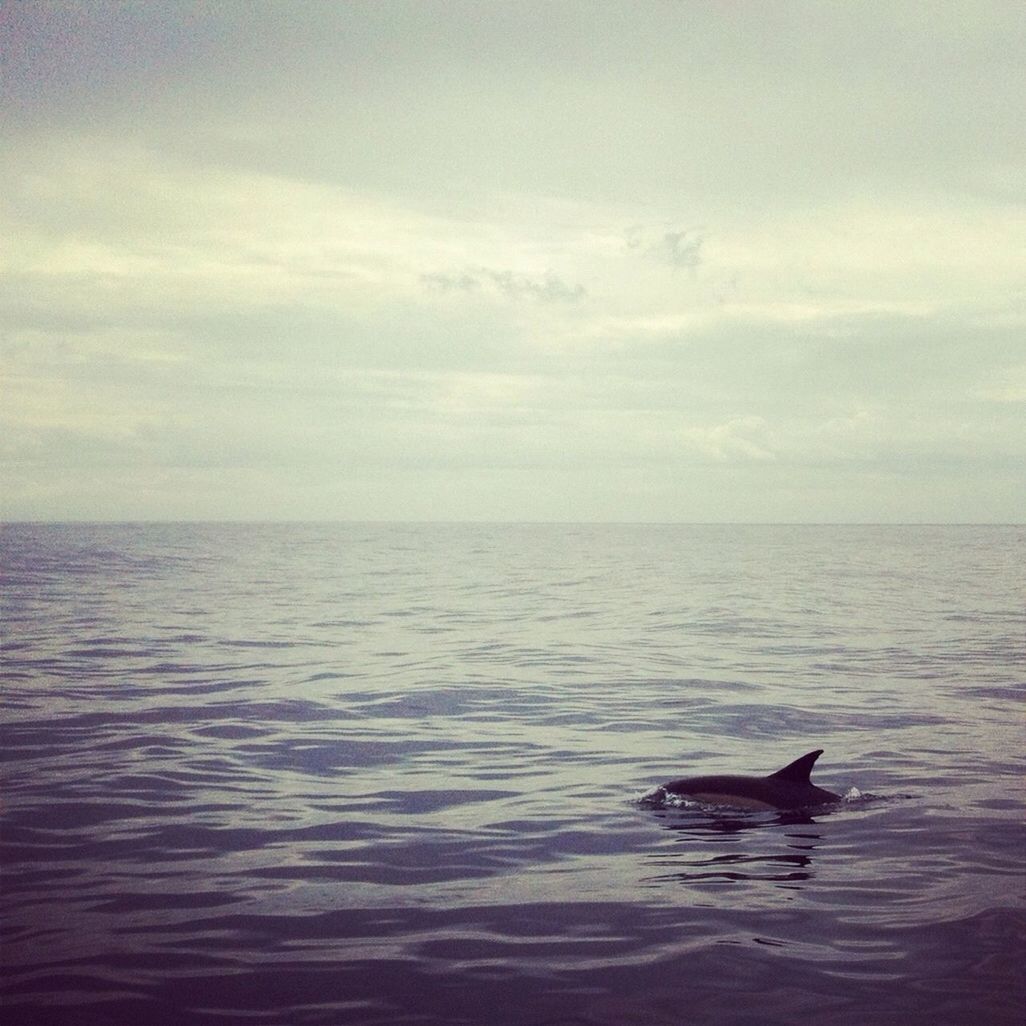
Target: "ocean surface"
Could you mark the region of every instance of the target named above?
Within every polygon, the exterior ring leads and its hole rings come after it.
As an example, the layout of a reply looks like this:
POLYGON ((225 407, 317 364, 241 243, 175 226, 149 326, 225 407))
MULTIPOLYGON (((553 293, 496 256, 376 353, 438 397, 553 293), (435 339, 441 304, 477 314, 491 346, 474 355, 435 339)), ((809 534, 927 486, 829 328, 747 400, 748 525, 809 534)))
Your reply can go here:
POLYGON ((1026 527, 612 525, 7 525, 2 528, 2 1021, 5 1026, 475 1024, 489 1026, 699 1026, 703 1024, 1021 1026, 1026 1016, 1026 527), (814 748, 824 749, 812 778, 846 800, 810 815, 648 805, 638 800, 664 780, 694 773, 769 773, 814 748))

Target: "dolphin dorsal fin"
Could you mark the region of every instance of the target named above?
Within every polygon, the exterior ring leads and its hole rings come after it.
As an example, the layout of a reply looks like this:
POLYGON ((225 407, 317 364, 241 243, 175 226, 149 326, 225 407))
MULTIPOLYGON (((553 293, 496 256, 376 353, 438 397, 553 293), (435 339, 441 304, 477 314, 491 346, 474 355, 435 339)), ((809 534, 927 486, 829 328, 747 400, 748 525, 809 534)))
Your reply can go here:
POLYGON ((814 764, 824 750, 815 750, 797 759, 783 768, 770 775, 771 779, 785 780, 796 783, 810 783, 810 775, 814 764))

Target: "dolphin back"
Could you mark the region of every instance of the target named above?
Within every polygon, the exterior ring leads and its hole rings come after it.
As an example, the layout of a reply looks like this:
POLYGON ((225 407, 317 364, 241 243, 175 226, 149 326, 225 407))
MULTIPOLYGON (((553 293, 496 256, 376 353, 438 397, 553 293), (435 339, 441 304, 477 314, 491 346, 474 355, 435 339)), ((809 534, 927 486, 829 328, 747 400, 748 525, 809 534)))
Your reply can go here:
POLYGON ((762 777, 754 776, 721 775, 684 778, 666 783, 656 790, 657 799, 665 799, 667 795, 689 796, 711 805, 721 805, 750 809, 793 809, 815 806, 839 801, 841 796, 811 784, 810 775, 814 764, 824 750, 820 749, 808 753, 774 773, 762 777))

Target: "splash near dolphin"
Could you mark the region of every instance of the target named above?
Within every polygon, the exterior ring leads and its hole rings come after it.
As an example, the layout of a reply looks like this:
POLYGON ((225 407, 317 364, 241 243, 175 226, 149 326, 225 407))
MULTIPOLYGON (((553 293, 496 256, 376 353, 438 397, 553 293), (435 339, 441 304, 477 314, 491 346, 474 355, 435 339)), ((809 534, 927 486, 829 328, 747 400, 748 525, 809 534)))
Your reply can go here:
POLYGON ((750 810, 789 810, 809 808, 841 801, 841 796, 812 784, 810 777, 812 767, 823 751, 815 749, 779 770, 766 776, 722 775, 699 776, 674 780, 660 786, 644 799, 646 803, 663 804, 669 798, 678 797, 710 805, 750 810))

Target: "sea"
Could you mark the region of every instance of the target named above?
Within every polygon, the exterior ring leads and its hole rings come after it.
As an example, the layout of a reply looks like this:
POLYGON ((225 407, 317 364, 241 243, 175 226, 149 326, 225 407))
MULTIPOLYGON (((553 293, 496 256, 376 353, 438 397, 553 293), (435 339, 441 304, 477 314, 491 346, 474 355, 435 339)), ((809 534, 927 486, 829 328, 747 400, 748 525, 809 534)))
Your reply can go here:
POLYGON ((5 524, 0 533, 3 620, 0 1019, 6 1026, 385 1026, 794 1026, 1022 1026, 1026 1015, 1026 527, 580 524, 5 524), (844 797, 815 811, 761 812, 643 800, 663 781, 696 773, 768 774, 813 749, 823 749, 812 780, 844 797))

